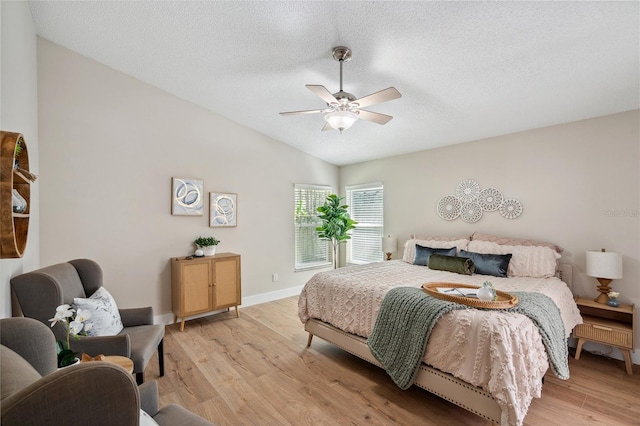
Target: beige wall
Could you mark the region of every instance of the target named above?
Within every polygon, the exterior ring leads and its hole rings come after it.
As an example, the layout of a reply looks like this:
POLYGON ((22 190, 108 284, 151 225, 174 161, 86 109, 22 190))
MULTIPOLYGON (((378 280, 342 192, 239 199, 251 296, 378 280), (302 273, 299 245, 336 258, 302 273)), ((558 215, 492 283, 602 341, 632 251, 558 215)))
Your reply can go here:
MULTIPOLYGON (((35 30, 32 21, 28 2, 0 2, 1 32, 0 129, 22 133, 28 146, 31 172, 38 174, 38 142, 36 40, 35 30)), ((39 181, 32 186, 30 211, 31 215, 27 244, 23 257, 18 259, 0 259, 0 318, 11 316, 10 278, 21 273, 38 267, 39 263, 39 181)))
MULTIPOLYGON (((562 261, 574 264, 574 294, 595 297, 595 281, 585 275, 584 250, 604 248, 624 254, 624 278, 612 283, 624 302, 640 303, 640 178, 639 111, 635 111, 370 162, 337 168, 42 39, 38 43, 38 103, 41 162, 35 194, 41 186, 41 205, 31 206, 35 211, 27 253, 23 260, 2 260, 1 280, 3 295, 8 294, 8 278, 21 271, 77 257, 92 257, 103 265, 108 286, 123 306, 153 305, 157 315, 170 310, 169 257, 189 254, 195 236, 213 234, 223 241, 218 250, 239 252, 243 257, 243 296, 256 300, 264 293, 280 294, 303 284, 314 273, 293 273, 293 232, 291 221, 294 183, 345 185, 382 181, 385 185, 385 232, 397 235, 402 243, 413 232, 467 235, 475 231, 548 240, 566 248, 562 261), (525 211, 517 220, 507 220, 492 212, 475 224, 440 219, 434 210, 439 197, 454 192, 456 184, 463 178, 474 178, 484 187, 492 186, 522 201, 525 211), (169 206, 169 189, 171 176, 199 177, 205 180, 205 191, 238 192, 238 228, 208 228, 207 217, 171 217, 169 206), (279 283, 271 283, 271 273, 279 273, 279 283), (38 212, 42 215, 38 233, 38 212)), ((28 138, 34 170, 38 170, 38 132, 35 125, 34 58, 28 54, 36 40, 26 5, 2 2, 2 124, 14 122, 28 138), (10 48, 26 54, 20 62, 6 63, 10 48), (9 80, 26 86, 26 90, 7 90, 9 80), (18 100, 19 109, 6 110, 18 100)), ((640 339, 640 323, 636 322, 636 347, 640 339)), ((6 301, 1 316, 8 315, 6 301)))
MULTIPOLYGON (((621 293, 622 302, 640 304, 640 175, 639 111, 624 113, 530 131, 344 167, 340 171, 340 186, 379 181, 384 182, 385 202, 385 232, 397 235, 402 244, 412 232, 446 235, 469 235, 475 231, 550 241, 566 248, 561 261, 573 264, 573 280, 574 294, 589 297, 597 296, 596 280, 585 275, 585 250, 603 248, 623 254, 623 279, 613 281, 612 286, 621 293), (459 219, 450 222, 440 219, 436 212, 437 202, 442 196, 455 193, 457 183, 464 178, 476 179, 482 187, 495 187, 508 197, 518 198, 524 205, 523 215, 513 220, 504 219, 497 213, 488 213, 476 224, 468 224, 459 219)), ((635 347, 640 347, 640 315, 636 315, 635 347)), ((640 354, 636 350, 635 362, 639 364, 640 354)))
POLYGON ((43 39, 38 39, 38 80, 41 163, 41 264, 47 265, 80 257, 93 258, 102 265, 108 288, 123 307, 153 305, 155 315, 170 313, 170 257, 192 254, 192 240, 201 235, 213 235, 222 241, 218 252, 235 252, 242 255, 242 289, 244 301, 261 300, 259 295, 302 286, 314 272, 294 273, 293 230, 294 183, 327 184, 337 189, 338 167, 324 162, 43 39), (237 228, 208 228, 208 203, 203 217, 171 216, 170 211, 170 193, 171 177, 203 178, 206 193, 213 191, 238 193, 237 228), (272 282, 272 273, 279 273, 279 282, 272 282))

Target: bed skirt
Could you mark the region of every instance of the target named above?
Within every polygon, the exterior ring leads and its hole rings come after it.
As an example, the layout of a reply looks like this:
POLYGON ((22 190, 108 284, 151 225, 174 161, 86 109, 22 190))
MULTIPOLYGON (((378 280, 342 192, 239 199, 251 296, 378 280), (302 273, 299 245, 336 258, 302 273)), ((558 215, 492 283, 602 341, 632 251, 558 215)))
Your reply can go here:
MULTIPOLYGON (((414 382, 415 385, 482 417, 497 424, 501 423, 501 408, 495 400, 488 392, 425 364, 421 363, 414 382)), ((311 343, 312 337, 317 336, 352 354, 381 368, 383 367, 375 358, 368 348, 365 338, 347 333, 316 319, 309 319, 305 324, 305 329, 309 334, 308 347, 311 343)))

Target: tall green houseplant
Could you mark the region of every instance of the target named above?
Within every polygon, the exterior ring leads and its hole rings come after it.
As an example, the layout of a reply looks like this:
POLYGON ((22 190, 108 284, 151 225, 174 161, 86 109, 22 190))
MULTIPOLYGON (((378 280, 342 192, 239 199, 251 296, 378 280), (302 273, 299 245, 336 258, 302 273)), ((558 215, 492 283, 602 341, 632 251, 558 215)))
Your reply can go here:
POLYGON ((338 260, 338 250, 339 244, 343 243, 352 237, 347 233, 354 228, 357 222, 351 219, 347 210, 348 206, 340 204, 343 198, 335 194, 330 194, 326 199, 324 205, 317 208, 318 216, 322 220, 322 225, 316 228, 319 238, 330 241, 332 245, 333 253, 333 263, 334 269, 337 268, 338 260))

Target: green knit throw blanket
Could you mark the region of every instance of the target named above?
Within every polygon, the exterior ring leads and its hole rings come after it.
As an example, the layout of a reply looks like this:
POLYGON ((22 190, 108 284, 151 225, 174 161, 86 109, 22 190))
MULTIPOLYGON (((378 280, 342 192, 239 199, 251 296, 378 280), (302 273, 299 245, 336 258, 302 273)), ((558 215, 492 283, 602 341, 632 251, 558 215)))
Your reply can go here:
MULTIPOLYGON (((435 298, 424 292, 421 288, 405 287, 398 287, 389 291, 383 301, 371 335, 367 341, 368 347, 396 384, 402 389, 407 389, 412 385, 419 369, 429 336, 437 320, 443 315, 455 309, 468 309, 468 306, 435 298)), ((502 311, 519 313, 528 316, 538 327, 554 374, 561 379, 569 379, 568 351, 563 322, 558 308, 550 298, 542 294, 533 292, 513 292, 519 299, 517 306, 502 311)))

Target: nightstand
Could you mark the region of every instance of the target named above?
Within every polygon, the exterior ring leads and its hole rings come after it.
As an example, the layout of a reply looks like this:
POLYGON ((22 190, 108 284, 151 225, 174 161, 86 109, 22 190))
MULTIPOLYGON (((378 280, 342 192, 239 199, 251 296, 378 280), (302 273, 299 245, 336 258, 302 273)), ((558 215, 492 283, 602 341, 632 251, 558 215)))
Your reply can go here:
POLYGON ((574 337, 578 338, 578 342, 576 352, 575 359, 579 360, 583 344, 587 341, 592 341, 616 347, 620 349, 624 357, 626 370, 629 375, 633 374, 630 353, 634 348, 633 340, 634 332, 634 305, 622 304, 618 307, 614 307, 604 304, 598 303, 592 300, 581 298, 576 298, 576 303, 583 319, 583 324, 577 325, 573 331, 574 337))

